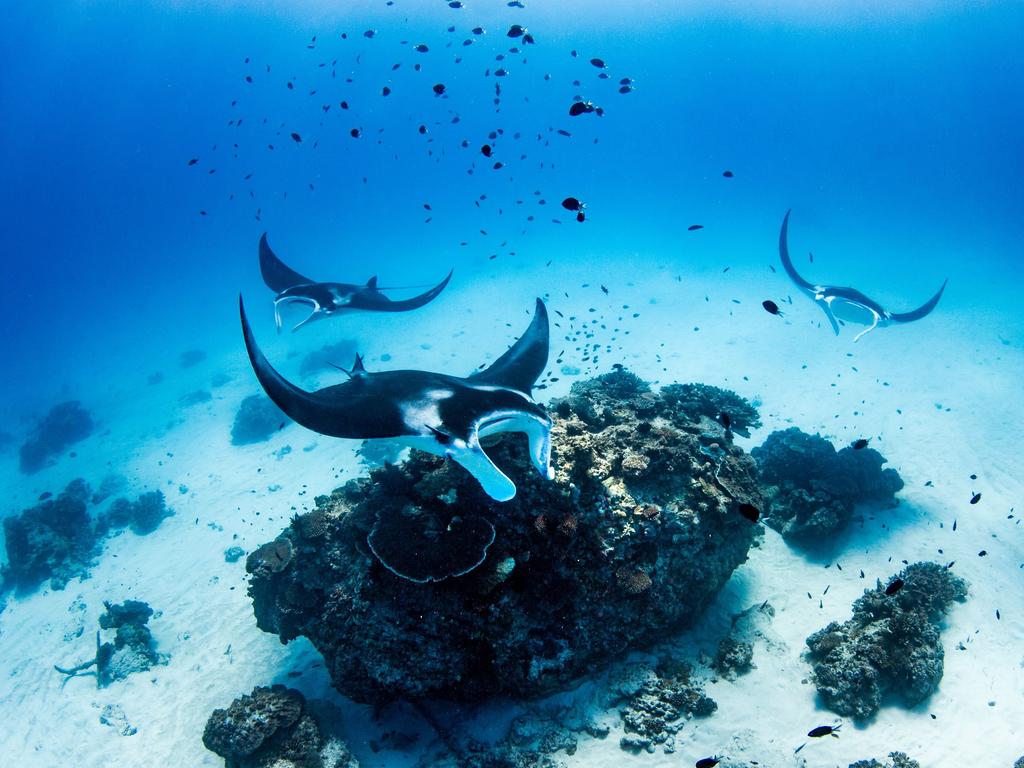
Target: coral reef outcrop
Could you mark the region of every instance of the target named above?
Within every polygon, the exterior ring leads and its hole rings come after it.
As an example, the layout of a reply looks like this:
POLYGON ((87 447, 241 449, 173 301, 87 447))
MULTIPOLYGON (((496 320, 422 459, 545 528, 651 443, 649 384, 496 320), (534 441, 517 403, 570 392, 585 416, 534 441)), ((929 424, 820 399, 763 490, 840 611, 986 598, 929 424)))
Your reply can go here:
POLYGON ((117 498, 97 520, 96 528, 99 535, 105 535, 113 530, 129 527, 136 535, 146 535, 156 530, 164 519, 174 514, 173 510, 167 508, 164 494, 158 490, 142 493, 133 503, 126 498, 117 498))
POLYGON ((53 407, 36 427, 33 434, 20 448, 20 470, 26 474, 33 474, 46 466, 52 456, 60 453, 67 447, 88 437, 94 431, 94 423, 90 414, 79 401, 66 401, 53 407))
POLYGON ((205 747, 225 759, 225 768, 358 768, 358 764, 341 741, 333 738, 326 738, 316 717, 300 692, 281 685, 269 687, 256 687, 251 694, 239 697, 226 709, 215 709, 207 721, 202 738, 205 747))
POLYGON ((813 666, 813 680, 826 706, 838 714, 863 721, 876 714, 886 693, 893 693, 909 706, 917 705, 936 690, 943 673, 944 652, 940 640, 940 623, 954 601, 963 601, 967 594, 967 583, 944 566, 929 562, 920 562, 908 566, 885 587, 879 583, 853 603, 853 617, 842 624, 833 622, 807 638, 808 658, 813 666))
POLYGON ((632 648, 657 642, 669 631, 693 621, 743 561, 760 528, 738 512, 740 504, 762 505, 755 467, 718 421, 690 417, 632 374, 621 370, 574 385, 567 397, 551 403, 554 482, 541 477, 532 467, 522 435, 505 436, 486 445, 489 455, 515 480, 519 492, 511 502, 495 503, 459 465, 416 451, 402 465, 381 467, 316 501, 315 511, 296 517, 279 538, 249 555, 250 590, 258 625, 286 642, 305 635, 322 654, 337 690, 359 701, 379 703, 402 697, 410 699, 439 696, 470 700, 493 694, 536 695, 555 690, 632 648))
POLYGON ((35 506, 4 519, 7 564, 3 571, 4 587, 29 592, 48 580, 53 589, 62 589, 74 577, 86 577, 90 566, 99 552, 99 542, 87 509, 89 489, 83 479, 75 479, 59 495, 45 499, 35 506))
POLYGON ((764 523, 780 532, 789 541, 804 545, 820 545, 847 526, 857 504, 870 503, 893 507, 898 503, 894 496, 903 486, 903 481, 894 468, 881 469, 886 459, 875 449, 846 447, 837 452, 830 442, 819 435, 811 435, 794 427, 771 433, 762 446, 752 449, 768 499, 763 518, 764 523))
POLYGON ((262 394, 248 396, 242 402, 236 414, 231 431, 231 441, 233 445, 245 445, 268 440, 288 419, 282 412, 266 395, 262 394))

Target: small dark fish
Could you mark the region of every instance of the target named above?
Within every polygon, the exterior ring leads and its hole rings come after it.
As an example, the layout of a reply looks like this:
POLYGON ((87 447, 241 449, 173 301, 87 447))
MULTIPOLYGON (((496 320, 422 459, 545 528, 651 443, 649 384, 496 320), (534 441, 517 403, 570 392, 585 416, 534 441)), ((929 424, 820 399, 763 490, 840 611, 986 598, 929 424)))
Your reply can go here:
POLYGON ((978 552, 978 557, 984 557, 988 555, 987 551, 983 549, 978 552))
POLYGON ((446 91, 446 86, 442 83, 438 83, 433 86, 433 92, 438 96, 442 95, 446 91))
POLYGON ((577 222, 582 223, 585 221, 585 213, 581 210, 576 214, 576 218, 577 222))
POLYGON ((375 35, 376 31, 372 29, 371 29, 364 31, 363 36, 368 39, 372 39, 375 35))
POLYGON ((422 124, 418 126, 418 131, 421 135, 425 135, 427 132, 427 127, 422 124))
POLYGON ((902 589, 905 582, 898 577, 893 579, 885 589, 885 593, 888 597, 894 595, 902 589))
POLYGON ((390 87, 386 86, 385 85, 382 89, 382 96, 388 96, 391 92, 391 91, 390 87))
POLYGON ((509 29, 506 35, 511 38, 516 38, 524 36, 528 30, 522 26, 517 24, 513 24, 509 29))
POLYGON ((719 764, 721 758, 716 756, 717 757, 708 757, 698 760, 695 764, 695 768, 713 768, 719 764))
POLYGON ((834 726, 829 726, 818 726, 808 732, 807 736, 815 738, 831 735, 836 738, 839 738, 837 733, 840 729, 841 725, 834 726))
POLYGON ((192 166, 198 163, 198 158, 194 157, 188 161, 188 166, 192 166))
POLYGON ((732 178, 734 177, 734 173, 730 170, 725 170, 722 175, 726 178, 732 178))
POLYGON ((621 94, 627 94, 633 91, 633 87, 626 85, 619 87, 618 92, 621 94))
POLYGON ((339 105, 341 109, 346 110, 350 109, 349 108, 347 101, 342 100, 339 105))
POLYGON ((696 231, 704 228, 703 225, 697 224, 693 224, 688 227, 688 231, 696 231))
POLYGON ((300 134, 296 132, 292 132, 291 135, 292 140, 297 143, 302 143, 302 139, 300 134))
POLYGON ((738 510, 740 514, 753 523, 757 523, 761 512, 753 505, 749 503, 740 503, 738 510))
POLYGON ((361 134, 361 130, 357 128, 353 128, 350 130, 350 134, 352 138, 359 138, 361 134))
POLYGON ((52 492, 46 491, 48 492, 44 492, 39 496, 38 500, 40 501, 44 501, 52 497, 52 492))
POLYGON ((478 27, 475 27, 471 30, 472 34, 477 35, 481 35, 485 34, 485 30, 481 27, 477 26, 478 27))
POLYGON ((607 287, 602 284, 600 287, 603 293, 607 295, 608 293, 609 295, 609 289, 608 291, 607 287))
POLYGON ((421 53, 425 53, 429 51, 428 45, 424 44, 416 45, 414 50, 421 53))
POLYGON ((492 155, 492 147, 488 144, 482 145, 480 150, 483 155, 489 159, 492 155))
POLYGON ((855 450, 861 450, 867 447, 869 443, 869 439, 861 438, 854 441, 850 446, 855 450))
POLYGON ((573 197, 567 197, 561 203, 562 207, 570 211, 579 211, 583 206, 579 200, 573 197))
POLYGON ((982 494, 980 492, 976 492, 972 497, 969 503, 973 505, 978 503, 980 501, 981 497, 982 494))
POLYGON ((731 427, 731 417, 727 412, 723 412, 719 414, 719 419, 721 423, 728 431, 731 427))
POLYGON ((595 111, 594 107, 591 103, 579 101, 581 102, 574 102, 569 109, 569 115, 575 117, 587 113, 595 111))
POLYGON ((773 315, 782 316, 782 313, 778 306, 774 301, 770 300, 766 300, 762 302, 763 308, 768 312, 773 315))
POLYGON ((593 58, 589 61, 592 65, 600 69, 606 68, 606 64, 602 59, 598 58, 593 58))

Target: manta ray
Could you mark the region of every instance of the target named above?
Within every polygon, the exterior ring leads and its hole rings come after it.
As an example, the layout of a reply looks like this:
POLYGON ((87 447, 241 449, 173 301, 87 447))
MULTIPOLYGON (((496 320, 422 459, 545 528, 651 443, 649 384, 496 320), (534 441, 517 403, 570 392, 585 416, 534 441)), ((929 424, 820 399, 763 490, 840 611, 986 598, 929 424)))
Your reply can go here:
POLYGON ((260 268, 265 284, 277 294, 274 301, 275 319, 279 333, 282 325, 280 310, 281 304, 300 303, 312 306, 311 314, 292 328, 293 332, 315 320, 341 312, 366 311, 402 312, 420 308, 436 298, 447 285, 452 275, 452 271, 439 283, 425 292, 406 300, 394 301, 387 297, 378 286, 377 277, 371 277, 364 285, 332 282, 316 282, 292 270, 281 261, 272 250, 264 232, 259 243, 260 268))
POLYGON ((291 384, 271 366, 255 342, 240 295, 239 308, 246 349, 256 376, 268 396, 285 414, 304 427, 331 437, 358 439, 389 439, 436 455, 453 459, 475 477, 487 494, 497 501, 508 501, 515 496, 516 486, 493 462, 481 447, 480 438, 503 432, 523 432, 528 436, 532 464, 549 480, 554 476, 550 463, 550 417, 533 399, 530 391, 547 364, 549 349, 549 325, 545 304, 538 298, 532 322, 516 343, 487 368, 466 377, 416 370, 368 372, 358 354, 345 382, 310 392, 291 384))
POLYGON ((883 327, 893 323, 906 323, 918 320, 931 313, 941 298, 948 280, 944 281, 937 293, 923 305, 911 311, 903 313, 890 312, 868 296, 853 288, 819 285, 812 284, 800 276, 793 264, 788 251, 788 224, 790 211, 786 212, 781 228, 779 242, 780 259, 787 274, 800 290, 815 301, 824 311, 836 335, 839 335, 839 321, 869 326, 854 338, 855 342, 877 327, 883 327))

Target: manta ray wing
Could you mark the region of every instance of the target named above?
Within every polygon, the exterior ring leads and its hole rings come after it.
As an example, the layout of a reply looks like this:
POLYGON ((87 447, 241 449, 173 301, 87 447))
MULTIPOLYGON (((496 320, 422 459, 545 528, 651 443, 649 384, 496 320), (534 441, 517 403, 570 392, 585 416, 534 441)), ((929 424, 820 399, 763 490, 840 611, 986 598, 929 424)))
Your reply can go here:
POLYGON ((266 285, 277 294, 297 285, 313 283, 313 281, 289 268, 278 258, 269 245, 266 233, 261 236, 259 243, 259 256, 261 273, 266 285))
POLYGON ((376 278, 366 285, 363 291, 355 293, 350 304, 350 308, 392 312, 401 312, 417 309, 427 304, 437 297, 446 287, 452 276, 454 270, 450 270, 447 276, 439 283, 423 293, 404 300, 393 300, 383 294, 376 286, 376 278))
POLYGON ((813 294, 816 290, 816 286, 801 277, 795 268, 791 259, 788 249, 788 223, 791 210, 787 210, 781 227, 779 239, 779 246, 780 258, 784 269, 792 281, 802 290, 813 294))
POLYGON ((544 304, 538 297, 536 301, 534 317, 526 332, 502 355, 493 363, 485 369, 468 377, 471 383, 508 387, 530 395, 533 386, 547 365, 549 350, 549 325, 547 312, 544 304))
POLYGON ((924 304, 916 309, 905 313, 889 313, 888 319, 893 322, 904 323, 915 321, 920 319, 926 316, 932 312, 941 298, 948 282, 948 278, 942 285, 935 295, 924 304))

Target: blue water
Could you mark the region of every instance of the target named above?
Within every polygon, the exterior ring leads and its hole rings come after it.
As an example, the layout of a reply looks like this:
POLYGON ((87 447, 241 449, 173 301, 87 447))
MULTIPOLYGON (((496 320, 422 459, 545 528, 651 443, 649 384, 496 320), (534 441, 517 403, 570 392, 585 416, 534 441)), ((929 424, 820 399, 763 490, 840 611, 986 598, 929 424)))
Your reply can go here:
MULTIPOLYGON (((20 2, 6 9, 0 31, 0 209, 3 213, 4 334, 0 334, 0 412, 18 441, 50 406, 67 397, 99 401, 110 391, 145 394, 145 378, 155 370, 174 378, 179 353, 197 347, 228 366, 243 360, 236 301, 240 291, 256 310, 257 334, 283 356, 293 342, 303 353, 345 331, 319 328, 308 338, 274 339, 268 298, 257 268, 255 244, 264 231, 288 264, 316 278, 405 286, 433 283, 454 266, 452 292, 428 311, 437 350, 473 307, 475 321, 500 329, 503 344, 521 327, 532 295, 558 296, 567 287, 548 277, 548 261, 622 289, 651 268, 723 286, 717 306, 659 296, 680 325, 670 333, 645 328, 648 347, 679 342, 679 329, 723 319, 729 289, 782 301, 794 292, 776 268, 778 228, 785 210, 792 208, 791 247, 812 280, 854 285, 899 310, 917 306, 950 278, 941 308, 958 328, 985 317, 988 338, 1023 343, 1017 318, 1024 281, 1024 151, 1020 127, 1024 118, 1024 4, 947 2, 865 3, 846 10, 809 2, 678 3, 667 0, 530 2, 521 10, 493 0, 470 0, 458 11, 441 2, 182 2, 20 2), (570 118, 567 110, 577 94, 606 112, 570 118), (558 203, 571 194, 587 203, 582 225, 558 203), (528 25, 536 46, 507 38, 509 24, 528 25), (515 277, 507 303, 493 302, 493 284, 515 277), (473 299, 476 285, 489 287, 485 302, 473 299), (635 80, 632 93, 617 92, 625 77, 635 80), (490 161, 478 152, 484 142, 495 146, 490 161)), ((729 321, 738 337, 757 338, 769 316, 758 311, 729 321)), ((814 339, 838 359, 845 350, 824 326, 814 339)), ((357 327, 376 355, 389 343, 362 321, 357 327)), ((823 321, 808 301, 791 312, 803 325, 823 321)), ((1016 419, 1020 403, 980 403, 1016 419)), ((932 343, 941 357, 942 338, 919 336, 914 344, 932 343)))

